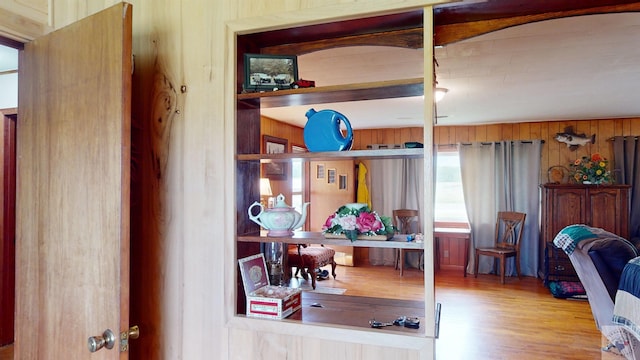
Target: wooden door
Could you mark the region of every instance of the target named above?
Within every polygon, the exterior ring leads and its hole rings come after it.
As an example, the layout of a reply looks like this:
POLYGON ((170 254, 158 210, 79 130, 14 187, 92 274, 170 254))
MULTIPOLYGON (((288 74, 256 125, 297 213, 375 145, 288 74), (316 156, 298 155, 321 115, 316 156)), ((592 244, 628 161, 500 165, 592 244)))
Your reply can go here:
POLYGON ((602 228, 608 231, 628 239, 628 201, 626 189, 614 187, 588 188, 588 207, 587 212, 590 218, 588 224, 593 227, 602 228))
POLYGON ((552 224, 550 233, 548 237, 547 241, 553 241, 553 238, 566 226, 574 224, 584 224, 586 221, 586 204, 585 189, 578 189, 573 188, 569 189, 552 189, 553 194, 551 201, 550 223, 552 224))
POLYGON ((117 335, 129 327, 129 254, 130 118, 132 58, 131 51, 131 5, 122 3, 28 43, 20 54, 19 73, 19 118, 17 126, 17 194, 15 359, 128 359, 128 353, 119 351, 118 338, 112 350, 103 349, 94 354, 89 353, 86 339, 110 329, 117 335))

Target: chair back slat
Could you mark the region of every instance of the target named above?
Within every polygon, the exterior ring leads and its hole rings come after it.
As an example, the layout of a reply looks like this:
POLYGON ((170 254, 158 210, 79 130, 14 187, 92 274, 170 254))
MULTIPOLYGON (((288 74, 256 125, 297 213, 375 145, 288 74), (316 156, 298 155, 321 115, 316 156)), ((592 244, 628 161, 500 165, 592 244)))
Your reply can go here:
POLYGON ((517 212, 499 212, 498 215, 495 232, 496 242, 495 247, 500 248, 512 249, 519 250, 520 242, 522 236, 526 214, 517 212))
MULTIPOLYGON (((394 227, 399 230, 399 233, 404 234, 408 234, 412 233, 412 223, 418 220, 419 215, 418 210, 408 209, 397 209, 392 212, 393 217, 392 219, 394 227)), ((421 231, 418 224, 417 232, 421 231)))

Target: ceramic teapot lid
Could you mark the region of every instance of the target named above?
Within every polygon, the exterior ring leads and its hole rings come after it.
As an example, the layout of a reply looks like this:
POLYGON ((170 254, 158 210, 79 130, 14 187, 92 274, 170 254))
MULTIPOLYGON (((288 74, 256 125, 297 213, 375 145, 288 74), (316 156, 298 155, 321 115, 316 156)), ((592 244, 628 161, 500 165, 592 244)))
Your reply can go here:
POLYGON ((282 209, 283 208, 290 209, 291 207, 287 204, 286 204, 284 200, 285 198, 283 194, 279 194, 276 198, 276 204, 275 202, 274 208, 278 208, 282 209))

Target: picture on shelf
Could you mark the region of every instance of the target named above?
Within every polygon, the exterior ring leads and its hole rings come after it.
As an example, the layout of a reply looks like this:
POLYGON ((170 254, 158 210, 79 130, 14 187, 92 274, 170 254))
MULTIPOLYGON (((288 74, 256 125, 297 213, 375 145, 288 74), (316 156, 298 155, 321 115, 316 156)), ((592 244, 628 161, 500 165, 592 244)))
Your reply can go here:
POLYGON ((293 83, 298 82, 298 74, 297 57, 293 55, 275 55, 253 54, 244 54, 244 90, 249 92, 268 91, 283 89, 291 89, 293 83))
MULTIPOLYGON (((286 162, 282 161, 278 162, 272 161, 272 162, 263 164, 263 177, 273 180, 287 180, 286 166, 286 162)), ((278 154, 287 152, 288 140, 267 135, 263 135, 263 153, 268 154, 278 154)))

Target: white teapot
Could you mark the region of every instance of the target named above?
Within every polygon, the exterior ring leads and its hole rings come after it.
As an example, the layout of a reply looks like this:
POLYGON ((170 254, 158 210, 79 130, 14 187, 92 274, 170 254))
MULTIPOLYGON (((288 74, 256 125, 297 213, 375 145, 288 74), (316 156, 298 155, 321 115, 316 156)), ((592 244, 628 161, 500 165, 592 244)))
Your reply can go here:
POLYGON ((273 208, 267 209, 257 201, 252 204, 248 209, 249 218, 257 224, 268 230, 267 236, 274 237, 284 237, 293 235, 293 230, 302 226, 306 220, 306 211, 309 203, 304 203, 303 207, 302 214, 298 213, 295 208, 288 205, 284 202, 285 196, 280 193, 276 198, 276 202, 273 208), (253 215, 252 210, 256 206, 260 207, 260 211, 257 215, 253 215))

